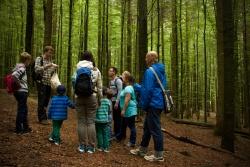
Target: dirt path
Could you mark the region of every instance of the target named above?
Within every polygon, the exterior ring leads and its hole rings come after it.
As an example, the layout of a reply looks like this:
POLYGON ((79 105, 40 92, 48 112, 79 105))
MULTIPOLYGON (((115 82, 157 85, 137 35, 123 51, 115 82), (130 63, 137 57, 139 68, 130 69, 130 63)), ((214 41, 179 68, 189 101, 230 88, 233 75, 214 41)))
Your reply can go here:
MULTIPOLYGON (((142 158, 133 156, 129 154, 129 148, 120 143, 113 142, 111 148, 110 153, 97 152, 91 155, 86 153, 80 154, 77 150, 78 142, 76 128, 76 116, 74 110, 70 110, 68 120, 63 123, 63 127, 61 132, 63 143, 59 146, 49 143, 47 139, 51 129, 51 125, 41 125, 37 123, 36 106, 36 101, 32 99, 28 100, 29 108, 29 121, 33 130, 31 134, 19 135, 15 134, 13 131, 15 125, 16 107, 16 103, 14 99, 11 95, 6 94, 4 90, 0 90, 0 113, 1 117, 0 128, 0 166, 158 166, 181 167, 185 166, 200 167, 214 167, 233 166, 237 167, 250 166, 250 140, 239 137, 236 138, 236 155, 243 157, 247 160, 244 161, 233 157, 232 155, 218 152, 178 141, 164 134, 164 153, 165 162, 161 163, 153 163, 147 162, 142 158)), ((212 145, 219 148, 220 142, 220 138, 213 135, 213 130, 201 128, 194 126, 176 124, 170 121, 164 116, 162 117, 163 126, 168 131, 176 135, 187 136, 199 142, 212 145)), ((137 139, 137 143, 140 142, 142 131, 142 123, 137 123, 137 130, 138 134, 137 139)), ((153 142, 151 141, 149 149, 151 154, 153 149, 153 142)))

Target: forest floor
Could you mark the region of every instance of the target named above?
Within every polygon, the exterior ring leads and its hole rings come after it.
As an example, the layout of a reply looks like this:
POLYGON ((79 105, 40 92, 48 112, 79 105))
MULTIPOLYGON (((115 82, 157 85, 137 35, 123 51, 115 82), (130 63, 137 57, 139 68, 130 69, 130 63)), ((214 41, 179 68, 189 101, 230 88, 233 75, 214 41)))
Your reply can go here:
MULTIPOLYGON (((29 121, 33 131, 28 134, 19 135, 14 133, 16 110, 16 102, 13 96, 7 94, 4 90, 0 90, 0 115, 1 119, 0 124, 0 166, 85 166, 158 166, 181 167, 224 167, 239 167, 250 166, 250 140, 236 135, 235 142, 235 153, 233 154, 226 152, 219 152, 212 149, 197 146, 179 141, 164 133, 164 162, 148 162, 140 157, 134 156, 129 153, 130 148, 121 143, 112 142, 110 151, 109 153, 97 152, 93 154, 85 153, 81 154, 77 151, 78 141, 76 127, 76 117, 75 110, 70 110, 68 119, 63 124, 61 135, 62 139, 62 144, 57 146, 48 142, 48 136, 51 129, 51 125, 40 125, 37 121, 36 107, 37 105, 36 100, 29 98, 28 102, 29 110, 29 121)), ((171 121, 164 114, 162 117, 162 127, 172 134, 179 136, 185 136, 204 144, 220 149, 220 137, 214 136, 212 129, 195 126, 191 125, 177 124, 171 121)), ((139 144, 142 133, 142 122, 136 123, 137 129, 137 143, 139 144)), ((149 148, 151 154, 153 152, 153 141, 151 140, 149 148)))

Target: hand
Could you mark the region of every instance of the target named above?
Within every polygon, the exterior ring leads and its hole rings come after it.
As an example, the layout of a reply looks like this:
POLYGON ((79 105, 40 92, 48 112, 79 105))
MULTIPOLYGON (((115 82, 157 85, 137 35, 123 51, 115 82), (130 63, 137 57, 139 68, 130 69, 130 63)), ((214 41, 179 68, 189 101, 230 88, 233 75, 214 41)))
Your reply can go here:
POLYGON ((124 117, 125 113, 125 110, 122 110, 121 112, 121 116, 124 117))
POLYGON ((119 106, 118 107, 119 103, 117 100, 114 106, 114 110, 115 108, 117 110, 119 106))
POLYGON ((52 66, 55 68, 58 68, 58 65, 53 63, 52 62, 52 66))
POLYGON ((45 64, 44 69, 47 69, 53 66, 53 65, 54 64, 50 63, 46 65, 45 64))

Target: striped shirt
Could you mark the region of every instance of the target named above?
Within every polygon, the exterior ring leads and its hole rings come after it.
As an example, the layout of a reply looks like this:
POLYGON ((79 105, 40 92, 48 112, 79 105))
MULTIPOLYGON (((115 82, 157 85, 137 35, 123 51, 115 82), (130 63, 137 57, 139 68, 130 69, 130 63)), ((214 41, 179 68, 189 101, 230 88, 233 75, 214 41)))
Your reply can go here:
POLYGON ((50 102, 49 106, 48 115, 49 119, 56 120, 66 120, 67 118, 67 109, 68 107, 75 108, 74 104, 71 101, 67 96, 61 95, 63 96, 57 95, 59 96, 53 96, 50 102))
POLYGON ((96 121, 94 122, 101 123, 107 123, 109 122, 109 118, 108 116, 110 112, 111 107, 111 103, 110 100, 106 99, 108 98, 103 98, 100 103, 101 103, 98 109, 97 108, 96 117, 96 121))
POLYGON ((43 57, 37 57, 35 61, 35 71, 36 73, 40 73, 43 74, 42 81, 43 84, 46 85, 50 86, 50 82, 51 78, 52 75, 55 70, 56 69, 52 67, 44 69, 44 65, 45 67, 48 63, 49 64, 53 62, 50 60, 48 60, 43 58, 43 65, 41 65, 41 58, 43 57))

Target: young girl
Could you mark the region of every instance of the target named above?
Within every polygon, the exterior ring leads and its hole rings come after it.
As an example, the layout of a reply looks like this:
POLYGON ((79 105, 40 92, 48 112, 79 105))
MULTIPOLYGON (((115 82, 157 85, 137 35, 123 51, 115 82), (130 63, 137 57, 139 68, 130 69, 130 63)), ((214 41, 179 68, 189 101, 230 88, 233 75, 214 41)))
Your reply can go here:
POLYGON ((63 121, 67 119, 67 109, 68 107, 75 108, 74 104, 72 103, 68 97, 69 96, 64 95, 66 90, 66 89, 63 85, 59 85, 57 88, 57 96, 53 96, 50 103, 49 107, 48 116, 49 119, 52 119, 53 129, 51 134, 50 135, 49 140, 50 142, 54 142, 54 144, 59 145, 61 141, 60 136, 60 131, 63 121))
POLYGON ((121 91, 120 96, 120 100, 121 116, 125 118, 122 120, 124 120, 122 128, 122 133, 120 134, 126 134, 126 129, 128 126, 131 132, 130 135, 130 139, 127 145, 129 147, 134 147, 136 142, 136 133, 135 122, 135 118, 137 114, 137 105, 135 92, 133 87, 134 81, 134 79, 128 71, 124 71, 122 75, 123 82, 125 86, 123 90, 121 91))
POLYGON ((26 52, 22 52, 20 56, 20 63, 16 64, 16 66, 13 71, 12 76, 19 82, 20 86, 20 88, 16 91, 14 93, 14 97, 16 98, 17 102, 17 109, 16 124, 15 133, 19 134, 28 133, 32 131, 28 124, 28 109, 27 105, 28 91, 27 76, 26 71, 26 67, 30 64, 31 60, 31 55, 26 52))
POLYGON ((100 105, 97 110, 96 115, 96 121, 95 119, 96 124, 97 142, 97 150, 107 152, 105 153, 109 152, 109 147, 110 129, 110 121, 109 117, 111 114, 111 101, 109 100, 112 96, 112 92, 108 89, 107 88, 103 88, 103 96, 101 100, 100 101, 100 105))

